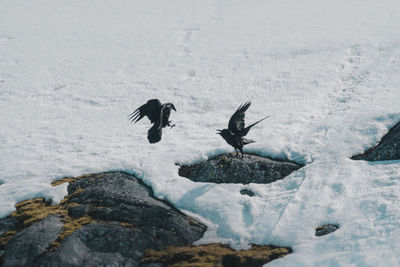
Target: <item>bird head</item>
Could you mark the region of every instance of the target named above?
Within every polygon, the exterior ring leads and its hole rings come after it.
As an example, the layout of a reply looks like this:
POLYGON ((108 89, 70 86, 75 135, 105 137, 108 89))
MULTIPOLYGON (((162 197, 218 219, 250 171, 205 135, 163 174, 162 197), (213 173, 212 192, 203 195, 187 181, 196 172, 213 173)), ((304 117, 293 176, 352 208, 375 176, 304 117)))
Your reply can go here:
POLYGON ((218 128, 216 134, 223 136, 221 137, 229 135, 229 130, 227 129, 220 130, 218 128))
POLYGON ((175 111, 176 111, 175 107, 172 103, 168 103, 165 105, 169 108, 174 110, 175 111))

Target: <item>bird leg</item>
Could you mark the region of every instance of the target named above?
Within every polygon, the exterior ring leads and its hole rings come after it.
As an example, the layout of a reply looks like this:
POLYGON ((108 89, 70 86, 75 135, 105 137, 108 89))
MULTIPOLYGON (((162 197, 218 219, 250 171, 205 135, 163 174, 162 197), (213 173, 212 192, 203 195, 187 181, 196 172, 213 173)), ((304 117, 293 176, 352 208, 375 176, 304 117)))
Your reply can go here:
POLYGON ((242 159, 244 154, 242 149, 240 149, 241 155, 241 157, 242 159))
POLYGON ((171 125, 172 121, 168 121, 167 126, 169 126, 171 129, 176 126, 175 124, 171 125))

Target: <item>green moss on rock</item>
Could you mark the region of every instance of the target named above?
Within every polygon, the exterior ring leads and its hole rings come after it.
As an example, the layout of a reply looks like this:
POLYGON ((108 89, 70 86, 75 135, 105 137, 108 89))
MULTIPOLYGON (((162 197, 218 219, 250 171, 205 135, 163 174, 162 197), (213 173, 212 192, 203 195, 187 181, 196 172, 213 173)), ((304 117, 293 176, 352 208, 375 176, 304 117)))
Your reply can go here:
POLYGON ((252 248, 248 250, 234 250, 227 245, 219 243, 196 246, 191 245, 183 247, 168 247, 161 251, 151 250, 146 251, 145 255, 141 262, 142 264, 155 263, 161 263, 169 267, 205 267, 228 266, 261 266, 273 260, 285 256, 293 251, 289 248, 284 247, 268 246, 252 245, 252 248))

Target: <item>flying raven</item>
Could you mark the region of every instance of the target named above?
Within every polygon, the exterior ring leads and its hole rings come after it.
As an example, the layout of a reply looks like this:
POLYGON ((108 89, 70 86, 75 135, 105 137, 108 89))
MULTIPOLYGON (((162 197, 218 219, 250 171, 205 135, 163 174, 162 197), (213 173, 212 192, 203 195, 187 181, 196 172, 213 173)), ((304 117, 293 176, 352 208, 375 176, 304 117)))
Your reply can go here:
POLYGON ((172 109, 176 112, 175 106, 171 103, 167 103, 163 104, 157 99, 151 99, 145 104, 141 106, 129 115, 130 120, 135 123, 142 119, 146 115, 153 125, 148 131, 147 139, 151 143, 156 143, 161 140, 162 132, 162 128, 165 128, 167 126, 172 127, 176 126, 170 124, 169 117, 172 109))
POLYGON ((238 150, 240 151, 243 158, 243 146, 254 142, 256 141, 244 138, 247 134, 249 132, 250 128, 269 117, 271 116, 268 116, 246 127, 244 121, 245 117, 245 113, 251 104, 251 102, 249 101, 239 107, 229 120, 228 129, 218 130, 217 134, 221 135, 222 138, 229 144, 234 147, 234 148, 238 156, 238 150))

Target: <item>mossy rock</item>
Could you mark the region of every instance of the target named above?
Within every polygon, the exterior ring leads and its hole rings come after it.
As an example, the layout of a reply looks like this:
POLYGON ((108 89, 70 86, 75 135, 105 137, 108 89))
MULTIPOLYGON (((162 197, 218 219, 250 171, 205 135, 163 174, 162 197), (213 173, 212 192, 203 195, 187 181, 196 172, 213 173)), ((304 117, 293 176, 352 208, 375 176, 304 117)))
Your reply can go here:
POLYGON ((161 263, 162 266, 175 267, 216 267, 220 266, 227 267, 259 267, 273 260, 284 256, 292 252, 292 248, 284 247, 268 246, 252 245, 251 249, 245 250, 234 250, 227 245, 224 245, 219 243, 210 244, 197 246, 173 247, 168 247, 165 249, 160 251, 150 250, 146 252, 144 257, 141 261, 141 266, 151 266, 150 263, 161 263))
POLYGON ((187 216, 165 201, 159 200, 154 197, 151 189, 146 186, 134 176, 123 172, 110 172, 98 174, 86 175, 74 178, 70 177, 53 182, 55 186, 65 182, 69 183, 67 196, 58 204, 54 205, 42 198, 35 198, 18 203, 15 211, 5 218, 0 219, 0 257, 2 266, 19 266, 27 263, 31 266, 45 266, 49 265, 66 266, 72 266, 137 265, 146 249, 160 249, 172 245, 187 245, 200 238, 206 230, 206 226, 187 216), (45 229, 54 229, 49 236, 45 229))

